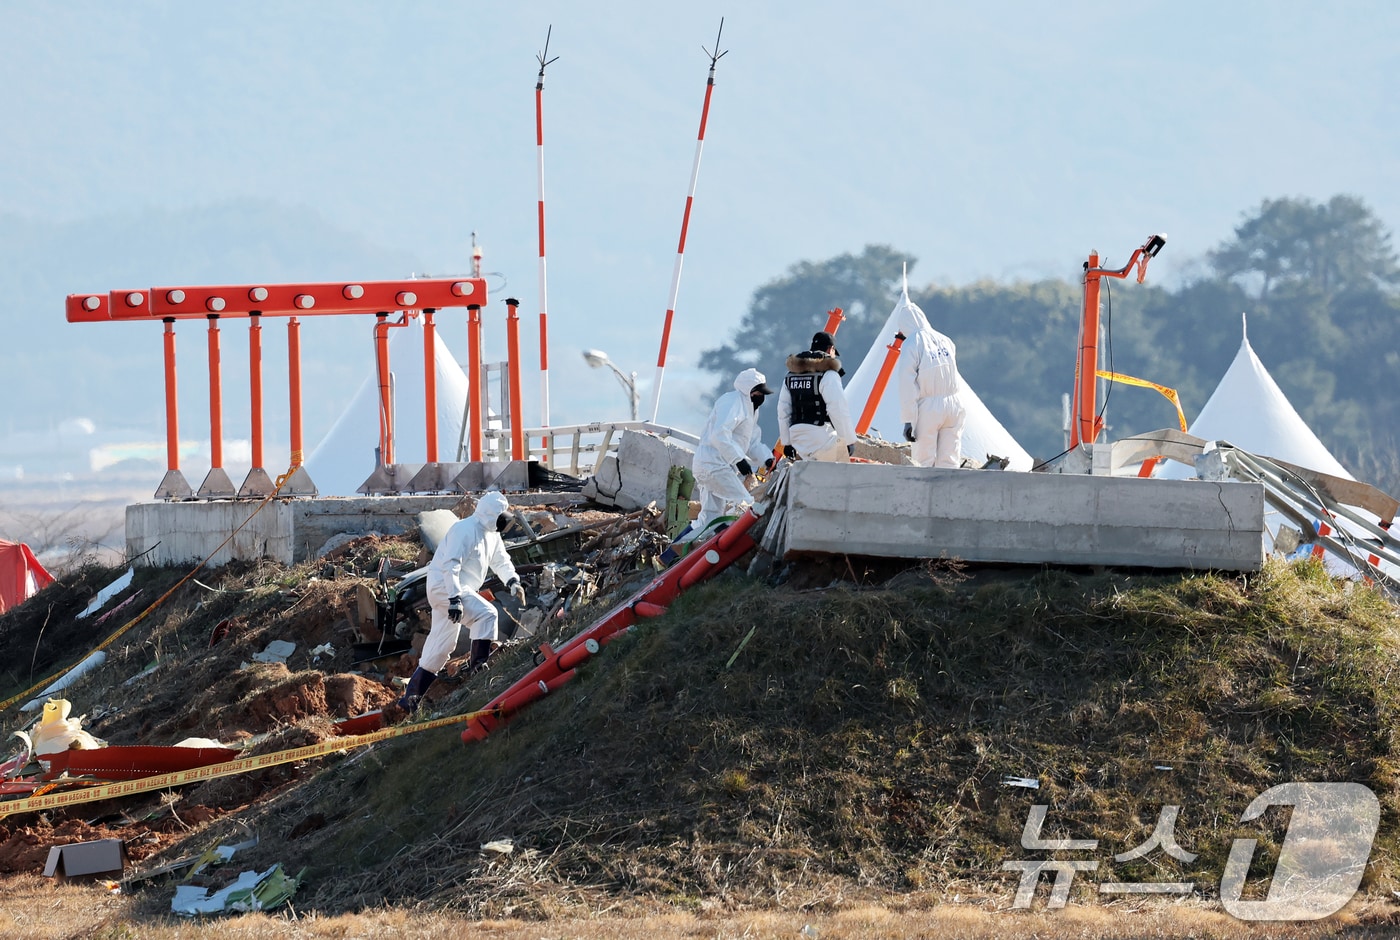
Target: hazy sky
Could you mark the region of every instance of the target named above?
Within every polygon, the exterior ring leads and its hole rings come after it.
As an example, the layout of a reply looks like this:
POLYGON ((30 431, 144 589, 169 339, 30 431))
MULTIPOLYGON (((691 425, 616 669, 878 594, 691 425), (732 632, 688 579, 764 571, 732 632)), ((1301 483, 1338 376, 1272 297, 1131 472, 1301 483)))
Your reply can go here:
MULTIPOLYGON (((1265 197, 1358 194, 1393 228, 1400 220, 1399 5, 1390 3, 1217 2, 1152 3, 751 2, 730 10, 711 4, 532 2, 45 2, 0 0, 7 51, 1 62, 0 210, 50 222, 76 222, 122 212, 198 207, 250 196, 304 209, 440 274, 466 271, 471 231, 480 234, 496 300, 520 297, 531 362, 537 338, 535 57, 553 26, 544 102, 553 422, 625 415, 626 400, 609 375, 586 368, 578 351, 598 346, 649 384, 654 372, 709 63, 721 15, 725 29, 682 277, 661 419, 698 428, 711 378, 693 369, 698 350, 723 342, 756 288, 793 265, 884 242, 918 257, 914 283, 1073 276, 1091 247, 1116 264, 1153 232, 1171 236, 1150 276, 1178 278, 1265 197)), ((72 283, 72 292, 169 283, 172 274, 155 258, 134 284, 72 283)), ((525 381, 532 424, 538 378, 525 381)), ((499 342, 503 305, 487 322, 499 342)))

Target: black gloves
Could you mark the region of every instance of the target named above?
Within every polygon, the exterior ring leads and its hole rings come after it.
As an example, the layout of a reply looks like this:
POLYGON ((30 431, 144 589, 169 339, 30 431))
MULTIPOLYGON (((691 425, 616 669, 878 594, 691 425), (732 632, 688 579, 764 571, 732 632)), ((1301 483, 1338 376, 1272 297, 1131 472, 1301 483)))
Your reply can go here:
POLYGON ((847 449, 848 457, 853 457, 855 450, 855 444, 848 444, 847 449))
POLYGON ((752 474, 753 470, 752 466, 746 458, 745 458, 738 461, 735 466, 738 471, 741 475, 746 477, 752 474))
POLYGON ((798 453, 794 446, 790 444, 786 444, 783 449, 783 453, 786 458, 791 461, 795 461, 798 460, 798 453))
POLYGON ((764 466, 766 471, 771 472, 776 465, 777 461, 776 458, 770 457, 765 462, 764 466))
POLYGON ((512 521, 512 516, 508 513, 503 513, 498 516, 496 523, 496 531, 503 534, 509 527, 512 521))
POLYGON ((460 623, 463 615, 463 609, 460 596, 453 596, 449 598, 449 604, 447 612, 449 620, 453 623, 460 623))
POLYGON ((903 428, 903 435, 906 441, 911 442, 915 440, 912 423, 906 422, 903 428))

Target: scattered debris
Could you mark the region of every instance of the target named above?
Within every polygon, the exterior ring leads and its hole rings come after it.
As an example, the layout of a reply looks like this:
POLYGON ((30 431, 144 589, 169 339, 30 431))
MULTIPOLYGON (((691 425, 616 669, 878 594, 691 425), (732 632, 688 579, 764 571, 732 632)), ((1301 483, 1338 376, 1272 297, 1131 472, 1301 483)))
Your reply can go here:
POLYGON ((75 615, 77 619, 83 619, 95 612, 107 603, 111 598, 131 584, 134 576, 134 567, 130 567, 122 576, 105 587, 97 594, 83 611, 75 615))
POLYGON ((257 662, 269 664, 285 663, 287 659, 296 649, 296 644, 292 642, 283 640, 274 640, 268 644, 262 652, 253 655, 252 659, 257 662))
POLYGON ((39 758, 69 750, 99 749, 106 746, 106 742, 83 730, 82 725, 86 715, 70 719, 71 703, 65 699, 51 699, 45 703, 38 725, 30 736, 22 732, 16 732, 30 747, 34 755, 39 758))
POLYGON ((39 708, 50 695, 66 688, 74 682, 105 662, 108 654, 100 650, 89 655, 58 679, 41 691, 39 695, 27 702, 21 707, 21 711, 33 711, 39 708))
POLYGON ((198 875, 208 867, 220 865, 230 860, 237 852, 255 847, 260 842, 256 834, 252 834, 250 838, 242 842, 230 845, 218 845, 208 850, 194 862, 194 866, 188 874, 187 879, 198 875))
POLYGON ((1005 786, 1026 788, 1029 789, 1039 789, 1040 785, 1038 778, 1017 777, 1008 775, 1001 778, 1001 785, 1005 786))
POLYGON ((299 887, 299 880, 304 871, 293 877, 286 875, 279 863, 263 872, 245 871, 231 884, 212 894, 206 888, 187 885, 178 885, 171 906, 172 912, 188 916, 199 914, 271 910, 288 901, 299 887))

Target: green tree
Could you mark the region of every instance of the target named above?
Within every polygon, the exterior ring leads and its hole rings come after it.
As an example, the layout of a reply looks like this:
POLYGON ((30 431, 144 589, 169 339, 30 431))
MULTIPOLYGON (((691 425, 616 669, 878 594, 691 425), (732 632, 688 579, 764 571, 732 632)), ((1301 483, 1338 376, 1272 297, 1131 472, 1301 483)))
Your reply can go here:
POLYGON ((1209 254, 1209 261, 1220 279, 1241 279, 1258 285, 1258 300, 1269 300, 1281 288, 1301 289, 1317 297, 1327 297, 1345 288, 1368 285, 1392 287, 1400 282, 1400 269, 1387 231, 1363 201, 1354 196, 1336 195, 1323 205, 1303 198, 1268 199, 1235 230, 1235 238, 1209 254))
MULTIPOLYGON (((728 343, 701 352, 700 367, 718 373, 717 394, 730 390, 733 377, 745 368, 756 367, 771 377, 783 375, 785 356, 807 348, 813 333, 823 328, 829 308, 842 307, 845 318, 838 331, 837 348, 866 351, 873 342, 898 297, 905 264, 912 270, 916 259, 887 246, 871 244, 858 255, 848 253, 820 262, 801 261, 791 266, 785 275, 758 288, 742 321, 728 343)), ((850 372, 858 362, 847 365, 850 372)))

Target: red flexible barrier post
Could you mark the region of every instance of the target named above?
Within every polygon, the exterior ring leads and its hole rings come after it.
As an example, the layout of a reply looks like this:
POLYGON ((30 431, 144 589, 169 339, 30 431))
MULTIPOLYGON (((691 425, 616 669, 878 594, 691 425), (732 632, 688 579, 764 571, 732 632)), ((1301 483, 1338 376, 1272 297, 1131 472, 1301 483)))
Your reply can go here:
POLYGON ((425 418, 426 440, 426 459, 428 463, 438 463, 438 437, 435 352, 435 325, 433 319, 434 309, 424 309, 423 314, 424 346, 424 377, 426 414, 425 418))
POLYGON ((509 297, 506 302, 508 308, 507 331, 510 408, 510 424, 511 452, 513 460, 525 460, 527 456, 525 452, 524 421, 521 388, 521 361, 520 363, 518 300, 509 297))
POLYGON ((905 336, 901 333, 896 333, 893 341, 887 348, 886 354, 859 420, 856 425, 856 433, 861 436, 868 431, 899 356, 905 336))
POLYGON ((726 568, 757 545, 749 532, 759 517, 750 509, 723 531, 707 540, 636 594, 571 639, 557 652, 544 643, 540 648, 544 661, 494 699, 469 720, 460 737, 466 743, 482 740, 521 709, 561 685, 578 665, 598 652, 601 646, 634 624, 639 616, 653 616, 686 589, 726 568))
POLYGON ((163 339, 164 357, 165 400, 168 471, 179 471, 179 450, 178 437, 179 433, 175 335, 173 318, 165 318, 163 339))

